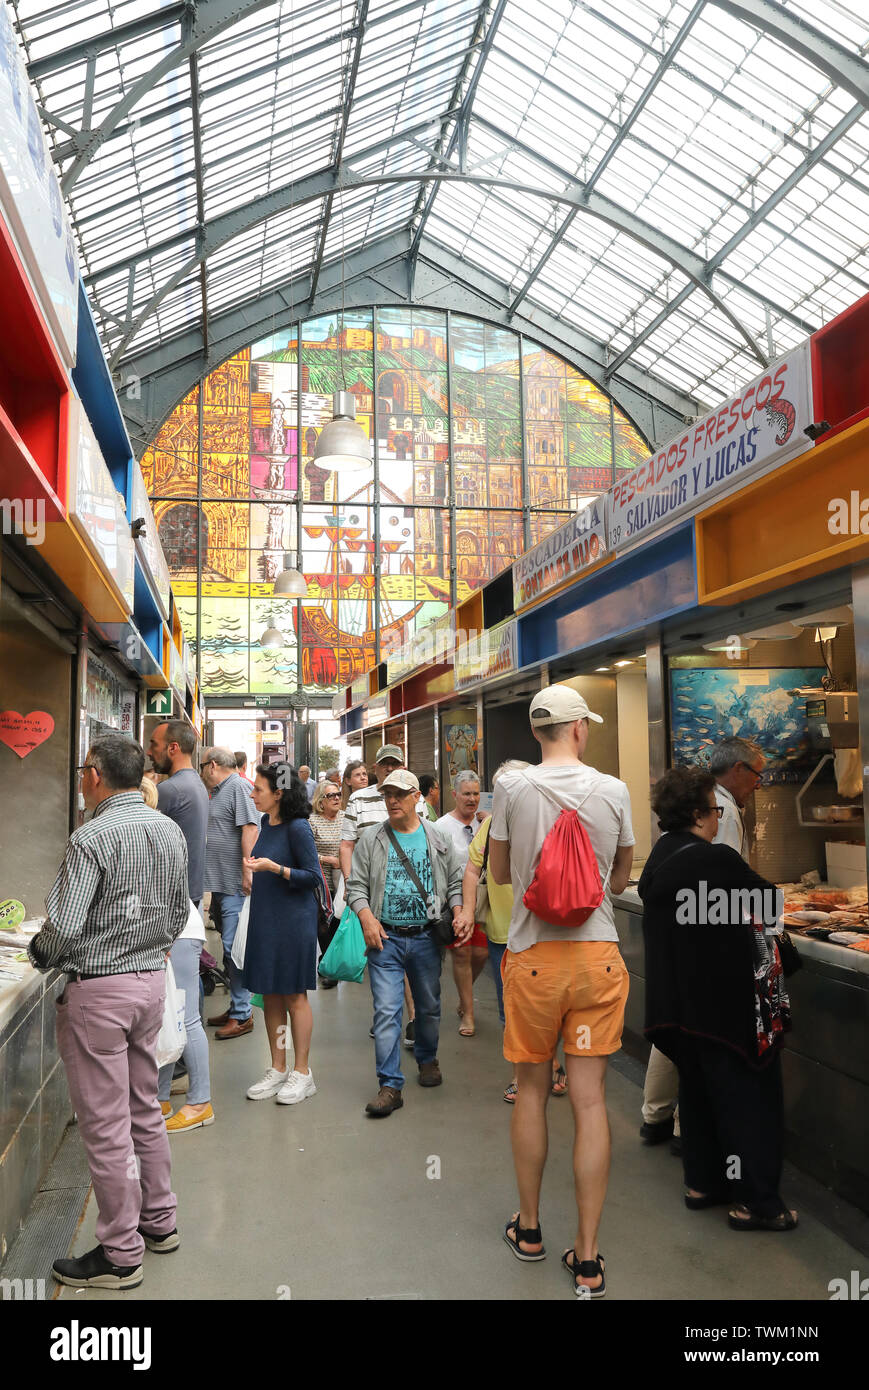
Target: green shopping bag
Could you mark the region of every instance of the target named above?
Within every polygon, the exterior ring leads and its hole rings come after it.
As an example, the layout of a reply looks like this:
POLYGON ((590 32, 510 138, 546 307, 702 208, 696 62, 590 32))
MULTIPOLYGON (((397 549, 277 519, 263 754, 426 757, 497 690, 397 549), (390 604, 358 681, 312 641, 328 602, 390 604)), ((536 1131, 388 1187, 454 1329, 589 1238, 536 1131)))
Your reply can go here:
POLYGON ((263 999, 261 994, 256 993, 251 995, 251 1002, 252 1006, 263 1009, 263 999))
POLYGON ((326 978, 350 982, 360 982, 363 978, 367 960, 365 940, 359 918, 349 907, 345 907, 338 928, 332 941, 319 963, 318 973, 326 978))

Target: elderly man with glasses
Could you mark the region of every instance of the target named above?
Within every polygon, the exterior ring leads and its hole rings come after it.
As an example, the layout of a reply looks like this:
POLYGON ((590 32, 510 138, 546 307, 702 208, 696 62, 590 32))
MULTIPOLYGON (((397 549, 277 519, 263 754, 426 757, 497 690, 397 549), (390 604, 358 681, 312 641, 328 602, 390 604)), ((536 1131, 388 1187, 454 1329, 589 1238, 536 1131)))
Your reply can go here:
POLYGON ((130 1289, 143 1282, 143 1249, 167 1252, 177 1249, 176 1199, 171 1187, 169 1142, 157 1094, 158 1074, 155 1046, 163 1018, 166 954, 186 925, 188 914, 188 856, 184 835, 176 823, 145 804, 140 791, 145 761, 144 749, 124 735, 110 734, 95 740, 80 771, 82 796, 93 817, 70 836, 63 863, 46 900, 47 918, 28 948, 31 962, 38 970, 56 969, 66 973, 65 988, 56 1002, 57 1040, 87 1157, 98 1207, 97 1246, 82 1256, 55 1260, 52 1271, 59 1282, 76 1287, 130 1289))
POLYGON ((716 802, 720 809, 718 829, 714 843, 729 845, 748 861, 747 838, 742 813, 746 804, 761 782, 766 761, 762 750, 754 743, 738 738, 729 738, 715 745, 709 759, 709 769, 716 779, 715 794, 716 802))

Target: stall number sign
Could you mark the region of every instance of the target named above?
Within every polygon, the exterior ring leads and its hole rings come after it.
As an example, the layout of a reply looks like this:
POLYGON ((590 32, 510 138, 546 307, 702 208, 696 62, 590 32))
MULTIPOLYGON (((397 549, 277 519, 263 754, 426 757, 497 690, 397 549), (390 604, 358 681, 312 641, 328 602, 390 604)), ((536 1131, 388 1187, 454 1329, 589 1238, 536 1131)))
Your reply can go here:
POLYGON ((170 715, 172 708, 172 698, 169 690, 152 690, 147 693, 146 702, 146 714, 151 715, 170 715))
POLYGON ((710 498, 727 487, 738 486, 748 477, 777 466, 812 447, 803 430, 813 420, 808 343, 803 345, 749 383, 744 390, 713 413, 686 428, 682 435, 630 471, 607 493, 607 538, 611 550, 665 525, 682 512, 700 510, 710 498))

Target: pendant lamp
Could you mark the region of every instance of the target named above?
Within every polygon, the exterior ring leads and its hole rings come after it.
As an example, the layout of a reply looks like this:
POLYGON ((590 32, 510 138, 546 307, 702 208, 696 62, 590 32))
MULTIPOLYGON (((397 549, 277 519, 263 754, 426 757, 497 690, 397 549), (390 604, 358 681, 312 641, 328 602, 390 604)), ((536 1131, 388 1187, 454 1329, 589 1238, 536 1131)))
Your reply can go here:
POLYGON ((308 593, 308 587, 303 575, 298 568, 293 568, 288 563, 274 582, 273 591, 274 596, 297 598, 305 598, 308 593))
POLYGON ((323 427, 313 453, 313 461, 319 467, 332 471, 368 468, 371 463, 371 444, 362 426, 355 421, 355 398, 350 392, 340 391, 333 394, 333 420, 323 427))

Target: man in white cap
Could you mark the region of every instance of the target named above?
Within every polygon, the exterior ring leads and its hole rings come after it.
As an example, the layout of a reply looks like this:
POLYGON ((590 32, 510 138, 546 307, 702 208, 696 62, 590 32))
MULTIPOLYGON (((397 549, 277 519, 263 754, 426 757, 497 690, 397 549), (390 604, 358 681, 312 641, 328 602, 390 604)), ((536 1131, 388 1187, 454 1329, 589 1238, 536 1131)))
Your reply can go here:
POLYGON ((399 767, 381 781, 388 820, 358 840, 346 889, 346 902, 359 918, 369 951, 368 971, 374 1004, 375 1057, 379 1088, 377 1097, 366 1106, 367 1115, 379 1119, 402 1107, 404 1079, 400 1065, 401 1027, 406 973, 416 1009, 415 1053, 421 1087, 434 1087, 443 1083, 437 1057, 440 1016, 440 981, 442 952, 431 916, 451 907, 455 939, 461 943, 473 930, 473 918, 464 914, 462 888, 463 862, 453 842, 418 813, 419 784, 415 774, 399 767))
POLYGON ((504 1238, 518 1259, 532 1262, 544 1258, 538 1203, 547 1147, 546 1105, 552 1082, 552 1056, 562 1038, 575 1125, 574 1167, 579 1221, 575 1245, 562 1256, 579 1296, 595 1298, 605 1295, 604 1267, 597 1248, 597 1234, 609 1173, 610 1139, 605 1100, 606 1059, 620 1047, 629 975, 619 952, 612 905, 606 889, 618 894, 626 887, 632 862, 634 839, 627 786, 620 780, 600 773, 583 761, 591 721, 603 723, 573 687, 558 684, 539 691, 530 704, 531 729, 542 750, 541 766, 502 774, 495 787, 490 837, 489 872, 496 883, 513 883, 514 903, 504 964, 505 1058, 516 1065, 518 1092, 512 1118, 512 1146, 519 1191, 519 1210, 506 1227, 504 1238), (564 809, 576 811, 595 858, 604 890, 603 901, 578 927, 557 926, 530 911, 523 900, 539 865, 544 841, 564 809))

